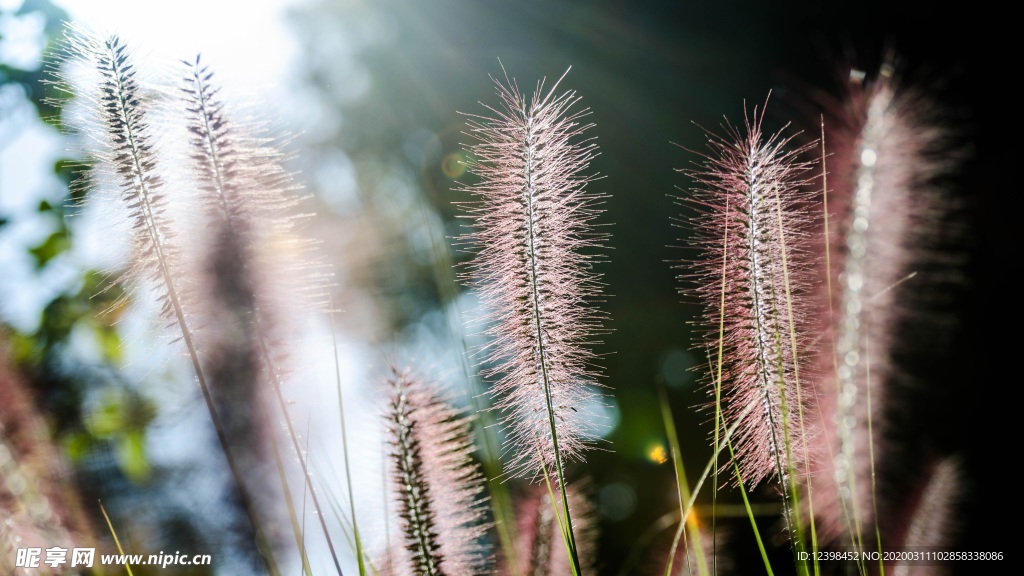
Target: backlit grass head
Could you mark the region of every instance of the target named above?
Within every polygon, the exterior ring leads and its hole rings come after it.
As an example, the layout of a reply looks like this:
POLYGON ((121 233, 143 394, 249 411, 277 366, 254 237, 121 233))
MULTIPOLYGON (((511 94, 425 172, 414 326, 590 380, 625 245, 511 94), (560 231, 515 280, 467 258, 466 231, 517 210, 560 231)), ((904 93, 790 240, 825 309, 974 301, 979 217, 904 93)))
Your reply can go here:
POLYGON ((704 322, 706 338, 702 346, 713 355, 721 344, 723 360, 722 381, 722 408, 728 425, 738 424, 734 442, 744 482, 752 486, 770 476, 785 478, 802 450, 803 435, 798 422, 797 361, 791 342, 803 343, 807 284, 806 252, 801 248, 809 225, 808 194, 804 187, 809 165, 798 158, 803 149, 791 146, 792 137, 779 132, 767 136, 762 130, 763 110, 754 109, 740 128, 726 123, 724 136, 708 133, 708 150, 694 168, 683 171, 696 182, 685 202, 698 213, 692 221, 701 257, 691 263, 696 291, 705 307, 704 322))

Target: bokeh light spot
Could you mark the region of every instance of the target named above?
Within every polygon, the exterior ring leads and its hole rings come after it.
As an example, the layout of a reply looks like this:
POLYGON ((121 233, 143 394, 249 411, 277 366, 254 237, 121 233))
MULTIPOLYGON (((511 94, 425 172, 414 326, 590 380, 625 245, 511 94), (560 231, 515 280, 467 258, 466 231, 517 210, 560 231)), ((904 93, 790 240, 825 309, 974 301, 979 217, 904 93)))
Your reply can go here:
POLYGON ((684 389, 694 381, 694 375, 692 368, 694 365, 694 357, 689 351, 673 348, 665 352, 662 357, 661 364, 661 375, 670 388, 676 389, 684 389))
POLYGON ((444 174, 450 178, 455 179, 460 177, 465 174, 466 170, 463 154, 460 152, 453 152, 444 157, 441 163, 441 168, 444 174))
POLYGON ((647 456, 649 460, 659 465, 668 462, 667 453, 665 448, 661 443, 657 443, 650 446, 647 451, 647 456))
POLYGON ((636 494, 632 487, 625 483, 621 482, 613 482, 602 487, 599 494, 599 505, 601 514, 610 520, 615 521, 619 521, 628 517, 634 512, 636 504, 636 494))
POLYGON ((689 527, 697 530, 700 526, 696 512, 696 510, 691 509, 687 517, 687 523, 689 527))

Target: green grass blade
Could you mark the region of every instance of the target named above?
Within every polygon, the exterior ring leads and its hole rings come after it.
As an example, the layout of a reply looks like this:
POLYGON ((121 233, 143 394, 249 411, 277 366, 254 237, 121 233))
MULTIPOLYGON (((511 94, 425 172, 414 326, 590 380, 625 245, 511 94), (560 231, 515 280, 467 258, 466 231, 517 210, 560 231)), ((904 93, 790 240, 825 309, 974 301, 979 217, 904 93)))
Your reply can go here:
MULTIPOLYGON (((789 331, 789 339, 793 364, 799 432, 804 437, 802 442, 804 466, 809 466, 809 458, 807 450, 806 433, 799 375, 799 360, 792 302, 792 294, 781 205, 780 193, 777 187, 775 193, 781 255, 789 331)), ((789 436, 788 413, 784 391, 782 395, 782 410, 784 421, 783 427, 786 437, 787 465, 789 469, 791 500, 793 508, 790 512, 794 517, 796 528, 796 551, 801 552, 805 551, 803 522, 799 496, 796 486, 796 471, 792 464, 791 441, 789 436)), ((817 551, 817 542, 810 482, 807 486, 812 546, 812 551, 817 551)), ((808 468, 803 472, 806 478, 810 479, 810 472, 808 468)), ((814 561, 815 574, 819 572, 818 562, 814 561)), ((780 381, 780 388, 784 389, 783 383, 780 381)), ((781 363, 780 365, 780 379, 781 381, 781 363)))
POLYGON ((670 576, 679 540, 684 531, 689 532, 689 537, 692 542, 692 548, 687 548, 694 550, 700 576, 707 576, 709 571, 702 544, 699 530, 688 527, 688 519, 693 510, 688 513, 683 513, 682 507, 690 498, 690 492, 677 433, 668 399, 664 387, 659 385, 658 390, 662 417, 673 460, 680 505, 680 527, 676 534, 671 547, 666 566, 665 576, 670 576))
MULTIPOLYGON (((719 432, 724 426, 724 419, 721 400, 722 396, 722 377, 724 350, 724 326, 726 302, 728 251, 728 226, 723 226, 723 243, 722 282, 720 292, 720 313, 716 368, 714 374, 715 406, 714 429, 714 442, 715 452, 713 457, 714 471, 712 498, 713 507, 717 506, 717 497, 719 485, 718 476, 720 467, 718 457, 720 449, 720 441, 719 432)), ((717 573, 717 516, 712 514, 712 536, 715 540, 713 548, 716 552, 714 556, 714 572, 717 573)), ((726 199, 725 212, 728 218, 730 205, 728 196, 726 199)))
MULTIPOLYGON (((125 553, 119 539, 110 519, 101 501, 98 501, 102 513, 120 555, 124 557, 125 553)), ((124 564, 125 568, 129 576, 134 576, 130 567, 127 563, 124 564)))
POLYGON ((558 523, 561 535, 570 560, 570 566, 573 576, 581 576, 581 570, 579 565, 578 556, 575 546, 572 529, 570 524, 571 520, 568 515, 568 507, 564 485, 561 487, 561 491, 563 500, 563 510, 566 516, 561 516, 553 488, 552 488, 549 474, 542 454, 541 464, 546 487, 556 520, 558 523))
POLYGON ((304 532, 299 523, 291 493, 286 476, 276 437, 271 437, 271 447, 277 472, 281 485, 293 533, 300 556, 303 572, 307 576, 312 576, 311 570, 308 559, 308 554, 306 549, 304 532))
POLYGON ((338 401, 338 407, 342 440, 342 445, 350 512, 351 510, 355 550, 360 576, 367 576, 367 570, 364 560, 364 552, 360 535, 354 501, 354 493, 351 475, 347 438, 339 359, 336 335, 336 329, 334 321, 333 302, 331 303, 330 321, 334 361, 336 374, 336 382, 338 401))
POLYGON ((751 507, 745 486, 743 482, 741 473, 736 462, 734 450, 732 444, 731 439, 727 437, 726 440, 738 485, 739 490, 743 500, 760 553, 768 576, 774 576, 773 570, 761 537, 753 511, 751 507))

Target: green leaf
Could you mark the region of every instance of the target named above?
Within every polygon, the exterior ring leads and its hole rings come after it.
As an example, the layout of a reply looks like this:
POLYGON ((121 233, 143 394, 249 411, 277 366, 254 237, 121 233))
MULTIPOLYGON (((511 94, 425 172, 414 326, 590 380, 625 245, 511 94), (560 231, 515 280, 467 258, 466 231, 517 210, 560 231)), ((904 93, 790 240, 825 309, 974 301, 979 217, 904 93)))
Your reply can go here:
POLYGON ((119 364, 123 358, 121 340, 117 331, 108 327, 99 327, 95 329, 95 334, 99 343, 103 356, 104 360, 112 364, 119 364))
POLYGON ((124 399, 120 394, 106 394, 103 401, 98 407, 87 414, 84 420, 86 427, 90 434, 101 439, 109 439, 126 428, 126 413, 124 399))
POLYGON ((76 430, 65 435, 62 442, 64 447, 64 451, 71 460, 77 462, 84 458, 87 454, 93 442, 88 433, 81 430, 76 430))
POLYGON ((35 259, 37 268, 42 268, 52 259, 70 248, 70 242, 65 231, 61 230, 53 233, 47 239, 37 246, 28 251, 35 259))
POLYGON ((41 350, 36 345, 35 339, 28 335, 17 332, 13 332, 7 335, 10 354, 11 358, 15 364, 23 366, 37 366, 42 360, 41 350))
POLYGON ((145 446, 145 434, 141 431, 133 431, 118 438, 116 445, 116 456, 121 469, 130 479, 136 482, 142 482, 149 478, 151 468, 146 457, 145 446))

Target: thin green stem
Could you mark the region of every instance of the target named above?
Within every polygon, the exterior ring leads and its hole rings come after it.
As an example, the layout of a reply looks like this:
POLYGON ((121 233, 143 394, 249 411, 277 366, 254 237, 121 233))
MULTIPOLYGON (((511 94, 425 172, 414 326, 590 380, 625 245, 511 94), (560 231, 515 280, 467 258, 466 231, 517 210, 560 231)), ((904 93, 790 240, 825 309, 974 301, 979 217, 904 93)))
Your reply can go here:
MULTIPOLYGON (((680 448, 678 437, 667 396, 663 386, 659 386, 658 390, 664 427, 669 441, 676 479, 680 508, 680 525, 673 540, 666 565, 665 576, 670 576, 679 541, 688 526, 687 520, 692 511, 683 515, 682 506, 690 499, 690 492, 680 448)), ((692 542, 692 547, 687 546, 687 550, 693 550, 699 573, 703 576, 707 576, 709 572, 701 540, 701 533, 695 529, 689 529, 690 538, 692 542)))
POLYGON ((299 522, 284 469, 283 461, 281 456, 276 437, 271 437, 270 442, 273 456, 289 516, 292 529, 300 555, 303 573, 307 576, 312 576, 311 568, 309 563, 307 551, 305 545, 305 539, 302 527, 299 522))
MULTIPOLYGON (((124 558, 125 554, 117 534, 107 513, 102 503, 102 501, 98 500, 99 506, 120 555, 124 558)), ((128 575, 130 576, 134 576, 129 564, 125 562, 124 566, 128 575)))
MULTIPOLYGON (((722 376, 724 352, 724 334, 726 299, 728 252, 728 225, 724 225, 723 230, 722 282, 720 292, 720 310, 718 344, 714 387, 715 391, 715 412, 714 445, 716 449, 713 459, 714 463, 714 472, 712 502, 713 507, 717 504, 719 462, 718 458, 720 442, 719 432, 724 423, 724 419, 721 402, 722 392, 722 376)), ((712 519, 713 540, 715 540, 714 570, 717 574, 717 523, 716 518, 713 514, 712 519)), ((727 195, 725 207, 725 217, 727 222, 730 216, 730 207, 729 198, 727 195)))
MULTIPOLYGON (((796 395, 799 429, 804 438, 801 442, 806 478, 810 478, 809 462, 810 462, 807 446, 801 387, 799 376, 799 360, 794 316, 786 246, 785 232, 783 226, 780 192, 776 186, 776 205, 779 230, 781 253, 788 322, 796 395)), ((814 517, 813 498, 810 482, 806 483, 808 502, 814 572, 819 575, 820 571, 817 555, 813 553, 817 551, 817 537, 814 517)), ((802 512, 799 507, 799 498, 795 486, 792 462, 790 458, 791 479, 790 483, 795 509, 798 536, 802 538, 803 529, 802 512)), ((787 452, 789 452, 788 426, 786 426, 787 442, 787 452)), ((783 413, 786 414, 785 403, 783 399, 783 413)))
MULTIPOLYGON (((550 476, 542 453, 541 464, 543 475, 555 518, 558 523, 563 542, 568 551, 575 545, 572 541, 572 530, 569 524, 570 520, 567 516, 561 516, 554 492, 551 486, 550 476)), ((581 576, 581 570, 578 565, 570 562, 570 566, 573 576, 581 576)))
POLYGON ((330 321, 337 390, 343 454, 349 502, 351 512, 357 562, 360 576, 366 576, 366 566, 364 560, 364 552, 358 526, 349 458, 341 379, 340 366, 334 320, 333 303, 331 301, 330 321))
POLYGON ((747 511, 747 515, 750 521, 763 562, 767 572, 768 576, 775 576, 770 562, 756 522, 755 517, 748 498, 739 467, 736 461, 735 454, 731 440, 727 436, 726 440, 729 450, 740 493, 747 511))
POLYGON ((528 215, 527 230, 527 254, 530 276, 530 285, 536 337, 536 348, 540 366, 552 444, 554 460, 566 525, 567 549, 574 572, 579 573, 580 565, 574 536, 566 491, 562 457, 558 444, 554 407, 548 370, 548 359, 546 354, 544 332, 541 315, 541 300, 539 282, 539 265, 536 252, 537 242, 535 231, 539 218, 536 213, 535 200, 536 190, 534 184, 534 149, 531 117, 529 121, 524 153, 526 157, 525 168, 526 189, 524 195, 528 215))

